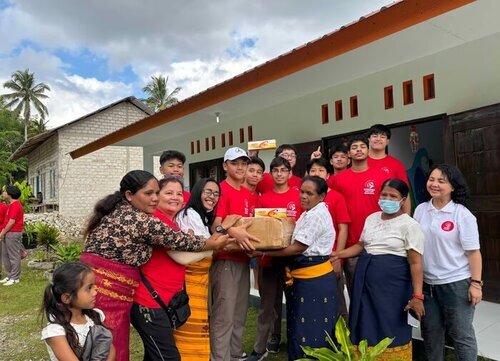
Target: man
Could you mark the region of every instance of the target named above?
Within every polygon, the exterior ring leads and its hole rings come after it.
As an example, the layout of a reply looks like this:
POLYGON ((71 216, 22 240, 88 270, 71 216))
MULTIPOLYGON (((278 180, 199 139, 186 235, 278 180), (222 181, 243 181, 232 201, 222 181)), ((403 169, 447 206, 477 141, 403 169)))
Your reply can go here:
MULTIPOLYGON (((281 329, 284 267, 279 260, 268 257, 262 257, 259 261, 259 282, 260 306, 257 327, 257 331, 253 351, 246 361, 259 361, 265 358, 268 353, 278 353, 281 340, 281 329), (268 342, 269 335, 271 336, 268 342)), ((272 190, 261 195, 260 206, 264 208, 282 208, 286 209, 287 216, 297 220, 302 212, 299 199, 299 190, 294 187, 290 187, 288 183, 290 174, 292 170, 290 162, 286 159, 282 157, 275 157, 270 164, 270 173, 274 184, 272 190)))
MULTIPOLYGON (((350 163, 350 160, 348 154, 347 148, 343 145, 339 145, 334 147, 329 154, 329 162, 333 169, 327 180, 327 184, 331 187, 332 180, 334 176, 347 169, 350 163)), ((322 157, 321 147, 317 147, 319 148, 311 154, 310 158, 311 160, 318 159, 322 157)))
MULTIPOLYGON (((174 150, 167 150, 162 153, 159 161, 160 165, 159 170, 164 177, 171 176, 177 177, 183 180, 184 176, 184 166, 186 159, 185 155, 181 152, 174 150)), ((183 206, 186 204, 190 196, 190 192, 183 190, 183 206)))
MULTIPOLYGON (((387 148, 389 144, 391 136, 391 132, 389 128, 382 124, 375 124, 370 128, 368 133, 369 147, 368 167, 380 169, 388 174, 389 178, 398 178, 406 182, 408 186, 410 185, 408 179, 405 167, 401 161, 387 154, 387 148)), ((403 206, 403 211, 409 215, 411 212, 411 200, 408 196, 403 206)))
MULTIPOLYGON (((365 219, 371 214, 381 209, 378 204, 382 183, 389 178, 388 174, 379 169, 369 168, 368 163, 368 152, 369 144, 367 139, 361 135, 357 135, 352 138, 349 143, 348 148, 352 166, 348 169, 340 173, 332 178, 332 188, 338 191, 344 196, 349 213, 351 217, 346 244, 347 248, 359 242, 365 219)), ((351 293, 354 273, 357 257, 346 259, 344 266, 344 270, 346 277, 348 291, 351 293)))
MULTIPOLYGON (((351 221, 343 195, 330 188, 324 201, 328 208, 335 228, 336 238, 333 251, 344 250, 348 234, 348 228, 351 221)), ((345 276, 342 269, 342 263, 338 260, 333 263, 337 278, 338 305, 339 313, 347 322, 348 318, 348 313, 346 301, 344 296, 345 276)), ((311 176, 318 176, 322 178, 326 181, 330 175, 328 162, 323 158, 311 159, 307 166, 307 173, 311 176)))
MULTIPOLYGON (((212 298, 212 303, 210 321, 210 344, 211 350, 210 361, 237 361, 243 356, 242 345, 242 340, 248 305, 249 287, 249 258, 244 251, 222 251, 214 254, 213 263, 210 271, 212 298)), ((236 228, 224 229, 221 224, 225 217, 229 215, 240 215, 246 217, 253 216, 252 210, 254 206, 250 191, 242 185, 244 181, 248 165, 250 159, 244 150, 235 146, 225 152, 223 167, 227 175, 226 180, 221 183, 221 196, 217 206, 215 218, 212 228, 212 232, 226 233, 240 241, 248 250, 252 249, 250 240, 255 239, 245 231, 241 232, 236 228)))
MULTIPOLYGON (((289 175, 288 184, 290 187, 294 187, 300 190, 301 182, 301 178, 293 174, 293 168, 295 167, 297 158, 297 150, 293 145, 289 144, 281 144, 275 151, 275 157, 280 157, 284 158, 288 160, 291 166, 292 170, 289 175)), ((261 194, 263 194, 273 189, 274 185, 273 179, 269 173, 264 173, 263 178, 257 187, 257 191, 261 194)))

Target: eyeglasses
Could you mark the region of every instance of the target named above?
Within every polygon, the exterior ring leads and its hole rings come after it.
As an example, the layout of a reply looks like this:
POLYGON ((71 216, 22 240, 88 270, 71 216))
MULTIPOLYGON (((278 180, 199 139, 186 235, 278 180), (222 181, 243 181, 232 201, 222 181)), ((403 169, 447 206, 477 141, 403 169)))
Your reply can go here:
POLYGON ((279 174, 280 173, 287 173, 291 171, 287 169, 283 169, 273 168, 271 171, 271 173, 279 174))
POLYGON ((295 159, 297 158, 296 154, 288 153, 282 153, 280 154, 279 155, 279 156, 288 160, 289 159, 295 159))
POLYGON ((213 191, 209 189, 203 189, 202 192, 203 193, 207 195, 208 196, 220 197, 220 192, 216 191, 213 191))

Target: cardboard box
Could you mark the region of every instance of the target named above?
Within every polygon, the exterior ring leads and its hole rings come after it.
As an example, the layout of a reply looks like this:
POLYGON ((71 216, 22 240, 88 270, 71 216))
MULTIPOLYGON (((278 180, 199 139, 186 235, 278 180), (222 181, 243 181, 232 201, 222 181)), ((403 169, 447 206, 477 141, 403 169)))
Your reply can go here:
POLYGON ((252 141, 248 142, 248 150, 264 150, 273 149, 277 148, 276 139, 267 139, 269 140, 252 141))
MULTIPOLYGON (((251 221, 252 223, 247 230, 251 235, 258 237, 261 242, 259 243, 255 242, 254 245, 257 250, 264 250, 281 249, 286 247, 291 244, 291 239, 295 226, 295 221, 290 218, 285 218, 263 217, 259 218, 249 217, 244 217, 237 222, 235 226, 251 221)), ((234 249, 240 249, 237 244, 232 244, 227 248, 234 249)))

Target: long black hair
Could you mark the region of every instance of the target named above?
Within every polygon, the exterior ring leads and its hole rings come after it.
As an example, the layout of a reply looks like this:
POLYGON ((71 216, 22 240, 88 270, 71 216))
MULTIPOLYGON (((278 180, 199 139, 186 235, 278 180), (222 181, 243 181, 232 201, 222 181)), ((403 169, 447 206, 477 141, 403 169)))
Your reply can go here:
MULTIPOLYGON (((93 272, 89 266, 79 262, 72 262, 63 264, 54 270, 52 282, 46 286, 44 293, 41 311, 44 315, 45 319, 42 318, 42 326, 46 319, 48 322, 58 324, 62 326, 66 333, 66 338, 71 349, 78 355, 82 352, 82 348, 79 343, 78 334, 70 323, 72 314, 69 308, 75 303, 79 289, 83 286, 84 277, 93 272), (63 303, 61 299, 63 294, 69 294, 69 304, 63 303)), ((91 309, 82 309, 82 313, 87 316, 97 325, 102 325, 101 319, 99 313, 91 309)))
POLYGON ((221 193, 221 188, 219 183, 213 178, 202 178, 197 181, 193 187, 189 200, 185 206, 177 213, 186 216, 188 208, 193 208, 200 216, 202 220, 204 225, 210 229, 215 217, 215 211, 216 205, 212 211, 207 211, 203 205, 201 198, 202 194, 204 188, 207 183, 212 182, 216 184, 219 189, 219 193, 221 193))
POLYGON ((89 220, 86 228, 84 232, 84 238, 86 238, 100 223, 103 217, 111 213, 119 203, 125 200, 125 193, 129 191, 134 194, 141 189, 152 179, 156 179, 153 174, 142 170, 134 170, 127 173, 122 179, 120 183, 120 190, 113 193, 105 197, 96 203, 93 213, 89 220))
MULTIPOLYGON (((436 169, 440 170, 446 178, 453 188, 453 190, 451 193, 451 199, 456 203, 461 205, 466 206, 466 201, 468 197, 469 192, 467 184, 465 178, 459 168, 453 165, 444 163, 433 166, 429 173, 429 176, 436 169)), ((429 198, 431 198, 426 189, 426 192, 429 198)))

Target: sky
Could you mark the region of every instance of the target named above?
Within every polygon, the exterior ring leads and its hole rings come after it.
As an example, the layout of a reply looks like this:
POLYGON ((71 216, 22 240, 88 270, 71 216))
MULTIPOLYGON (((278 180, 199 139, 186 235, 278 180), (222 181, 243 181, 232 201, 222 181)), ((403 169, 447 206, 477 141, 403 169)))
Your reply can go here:
MULTIPOLYGON (((317 38, 393 2, 392 0, 316 0, 310 1, 288 0, 187 0, 183 1, 159 0, 88 0, 84 1, 62 0, 0 0, 0 85, 8 80, 15 71, 28 69, 35 74, 37 82, 43 82, 50 86, 49 99, 44 101, 49 111, 48 128, 57 127, 125 97, 132 95, 140 99, 147 97, 141 90, 153 75, 169 76, 168 88, 182 87, 177 97, 182 100, 317 38)), ((0 86, 0 94, 7 93, 6 89, 0 86)))

